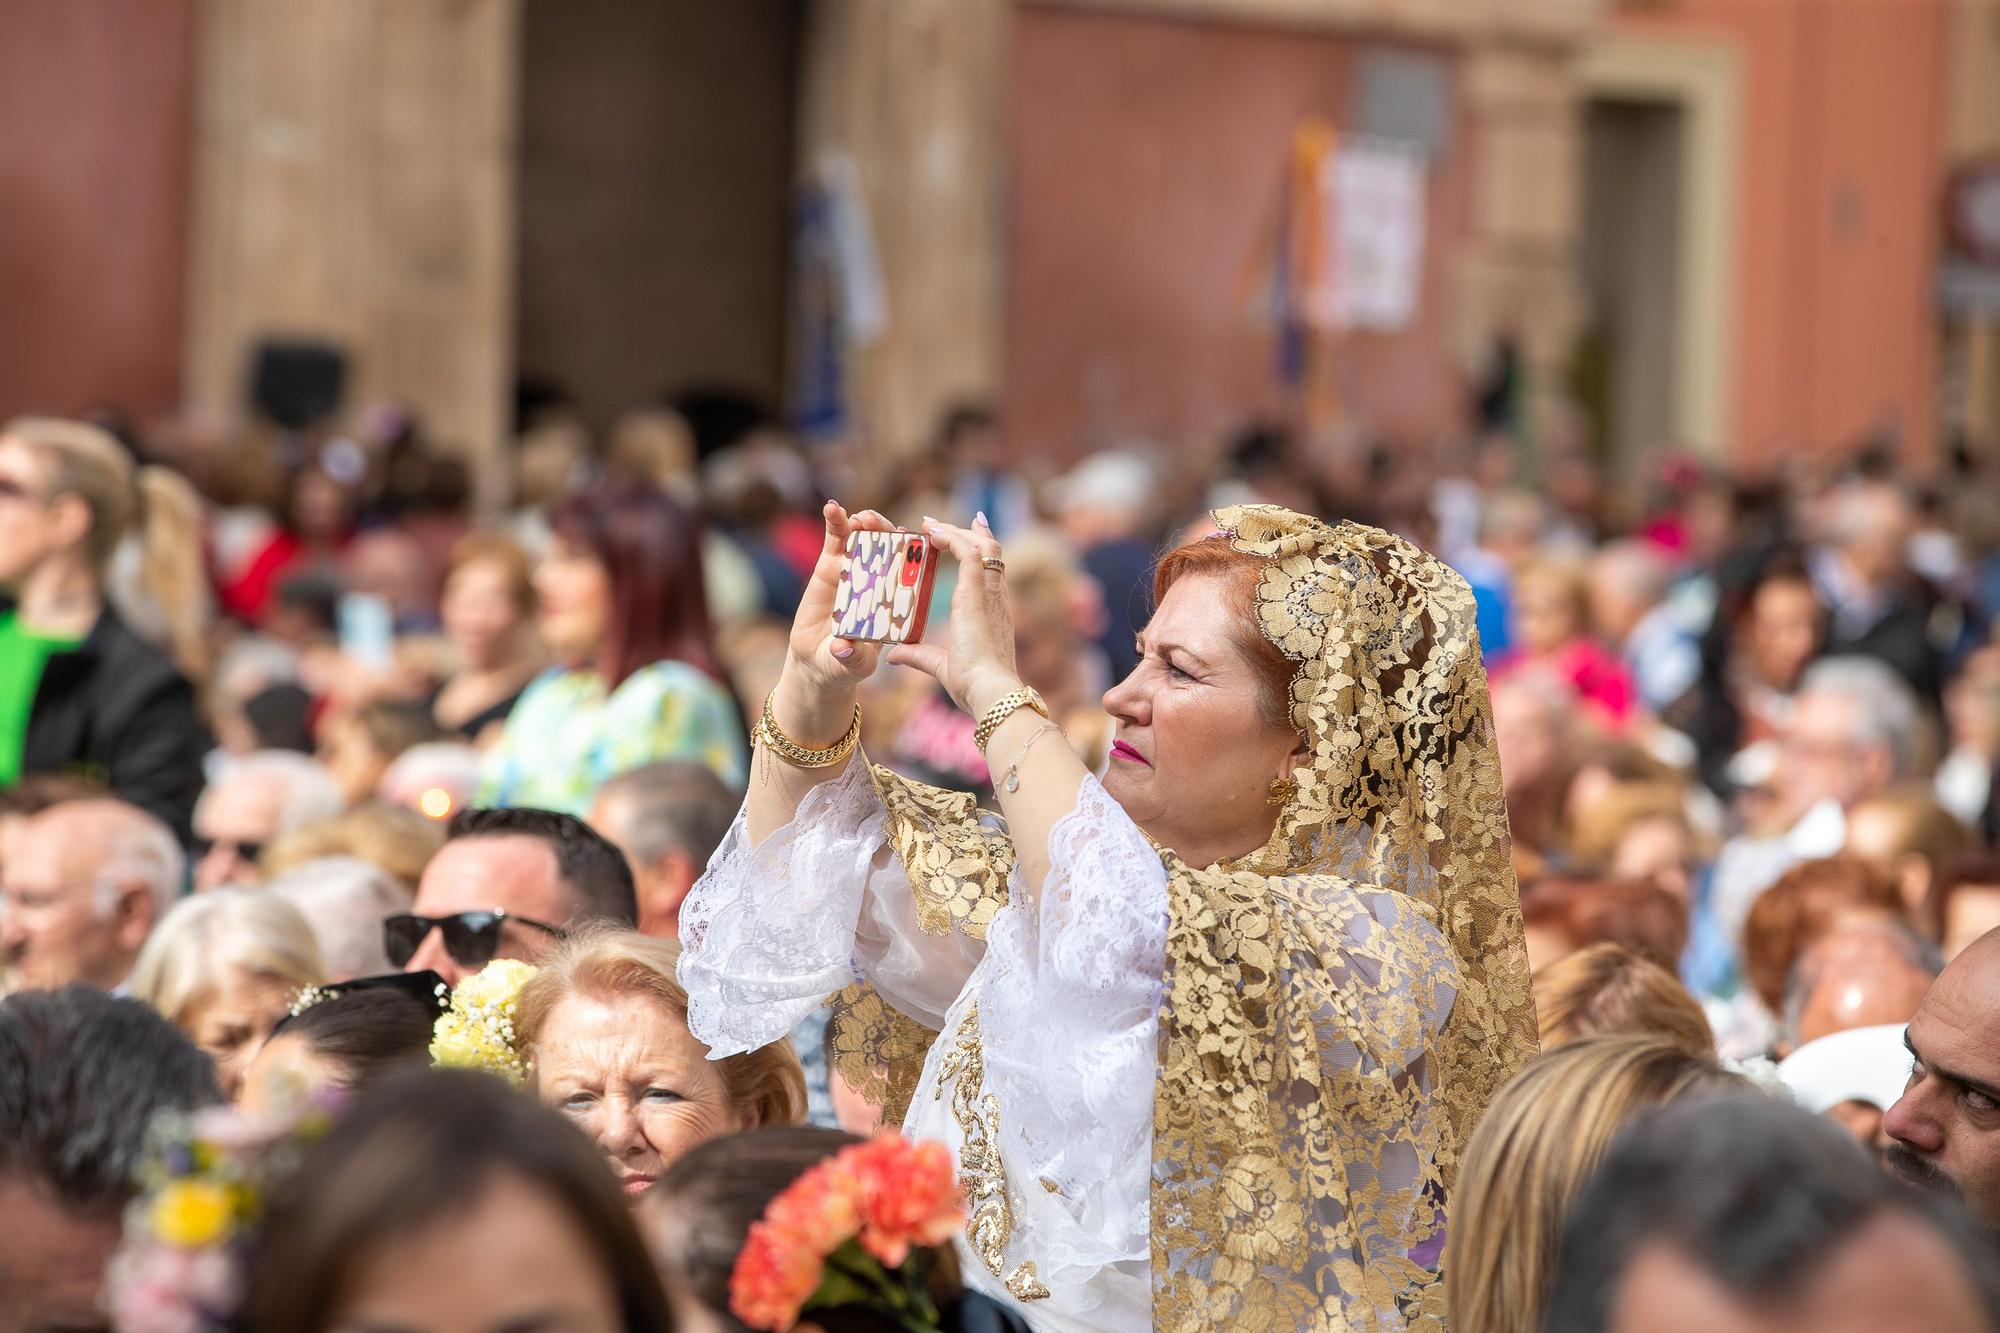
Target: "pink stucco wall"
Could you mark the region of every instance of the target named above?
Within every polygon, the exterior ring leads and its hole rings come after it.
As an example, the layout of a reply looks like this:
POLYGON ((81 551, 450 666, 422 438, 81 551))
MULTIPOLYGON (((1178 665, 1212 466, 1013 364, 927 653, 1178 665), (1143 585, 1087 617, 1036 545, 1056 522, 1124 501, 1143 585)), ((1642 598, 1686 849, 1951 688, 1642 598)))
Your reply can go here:
MULTIPOLYGON (((1360 40, 1289 29, 1097 14, 1023 5, 1016 13, 1008 133, 1012 160, 1005 386, 1010 438, 1023 450, 1060 457, 1138 434, 1170 443, 1211 437, 1255 414, 1283 406, 1268 336, 1246 311, 1245 282, 1259 240, 1272 226, 1292 129, 1308 113, 1345 125, 1360 40)), ((1336 354, 1345 405, 1395 435, 1419 438, 1454 428, 1462 421, 1462 376, 1450 346, 1452 261, 1468 233, 1470 133, 1457 107, 1451 149, 1429 176, 1427 252, 1420 317, 1405 332, 1348 336, 1336 354)))
POLYGON ((96 405, 116 405, 142 415, 164 410, 179 400, 187 251, 195 24, 195 0, 9 0, 0 41, 0 352, 0 419, 22 411, 69 412, 96 405))

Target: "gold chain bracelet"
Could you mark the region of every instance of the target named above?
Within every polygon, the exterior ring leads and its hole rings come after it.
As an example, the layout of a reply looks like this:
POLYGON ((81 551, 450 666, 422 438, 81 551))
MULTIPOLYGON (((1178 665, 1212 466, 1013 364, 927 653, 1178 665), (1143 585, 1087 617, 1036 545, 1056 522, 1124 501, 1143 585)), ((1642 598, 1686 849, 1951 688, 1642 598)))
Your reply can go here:
POLYGON ((846 733, 834 745, 821 749, 812 749, 800 745, 787 736, 777 725, 772 707, 771 696, 767 696, 760 719, 753 734, 753 742, 761 742, 780 758, 795 767, 809 769, 825 768, 843 762, 857 747, 861 731, 861 708, 856 705, 852 721, 846 733))

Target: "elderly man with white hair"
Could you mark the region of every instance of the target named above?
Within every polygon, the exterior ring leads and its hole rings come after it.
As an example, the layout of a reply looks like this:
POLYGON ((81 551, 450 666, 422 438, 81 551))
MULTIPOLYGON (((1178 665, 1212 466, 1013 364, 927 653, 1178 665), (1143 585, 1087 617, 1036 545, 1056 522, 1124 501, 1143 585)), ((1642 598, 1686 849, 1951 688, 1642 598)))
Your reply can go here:
POLYGON ((382 922, 385 917, 409 911, 414 897, 410 887, 372 862, 351 856, 330 856, 309 861, 269 881, 264 890, 289 902, 310 924, 324 961, 327 981, 337 982, 394 971, 384 951, 382 922))
POLYGON ((0 887, 0 968, 11 990, 50 989, 77 981, 109 990, 122 987, 147 937, 182 888, 187 864, 178 842, 167 825, 134 806, 108 797, 63 802, 25 820, 11 846, 4 887, 0 887))
POLYGON ((1753 900, 1796 863, 1840 852, 1846 841, 1846 813, 1861 802, 1914 775, 1919 749, 1920 707, 1915 696, 1894 669, 1870 657, 1846 656, 1824 658, 1807 670, 1796 694, 1793 712, 1780 739, 1771 784, 1780 832, 1761 836, 1745 833, 1725 843, 1715 865, 1711 894, 1719 917, 1733 938, 1739 936, 1753 900))
POLYGON ((332 774, 311 758, 289 751, 257 751, 229 763, 204 791, 196 806, 193 821, 196 844, 195 889, 202 892, 227 884, 254 884, 258 878, 256 863, 265 843, 306 823, 340 813, 344 802, 332 774))

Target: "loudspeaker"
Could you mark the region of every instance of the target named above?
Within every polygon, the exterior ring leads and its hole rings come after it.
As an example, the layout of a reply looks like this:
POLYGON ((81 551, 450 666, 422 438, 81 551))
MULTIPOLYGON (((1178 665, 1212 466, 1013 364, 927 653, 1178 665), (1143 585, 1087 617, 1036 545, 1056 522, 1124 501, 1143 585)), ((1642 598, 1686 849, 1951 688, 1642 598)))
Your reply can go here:
POLYGON ((303 430, 332 416, 340 407, 347 371, 347 354, 335 343, 308 339, 262 338, 253 345, 250 375, 250 408, 287 430, 303 430))

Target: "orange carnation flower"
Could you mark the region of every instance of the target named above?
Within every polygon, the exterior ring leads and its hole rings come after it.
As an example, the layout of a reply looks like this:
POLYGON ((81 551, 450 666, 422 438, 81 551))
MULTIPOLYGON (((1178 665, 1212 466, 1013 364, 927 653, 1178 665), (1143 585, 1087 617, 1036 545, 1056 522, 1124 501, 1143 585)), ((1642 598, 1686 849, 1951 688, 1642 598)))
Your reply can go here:
POLYGON ((863 1215, 859 1241, 875 1258, 892 1267, 902 1264, 912 1245, 927 1246, 942 1244, 961 1229, 966 1219, 949 1149, 937 1142, 911 1143, 894 1134, 885 1134, 869 1143, 851 1147, 842 1153, 849 1170, 862 1181, 863 1215))
MULTIPOLYGON (((787 1333, 823 1286, 826 1259, 853 1240, 885 1270, 858 1274, 850 1266, 867 1260, 850 1249, 844 1287, 850 1291, 853 1278, 875 1286, 886 1303, 901 1310, 909 1307, 914 1276, 897 1273, 914 1248, 944 1244, 964 1226, 965 1216, 949 1150, 939 1143, 913 1143, 890 1131, 870 1142, 850 1147, 805 1172, 770 1203, 762 1219, 751 1226, 730 1278, 731 1308, 737 1318, 750 1327, 787 1333)), ((916 1298, 928 1310, 928 1297, 916 1298)))
POLYGON ((796 1242, 823 1258, 856 1234, 862 1224, 862 1183, 849 1171, 838 1169, 838 1158, 805 1172, 767 1207, 764 1221, 795 1238, 796 1242))
POLYGON ((738 1319, 752 1327, 786 1333, 795 1325, 803 1307, 821 1283, 823 1256, 801 1242, 797 1236, 763 1220, 751 1226, 731 1278, 731 1309, 738 1319))

